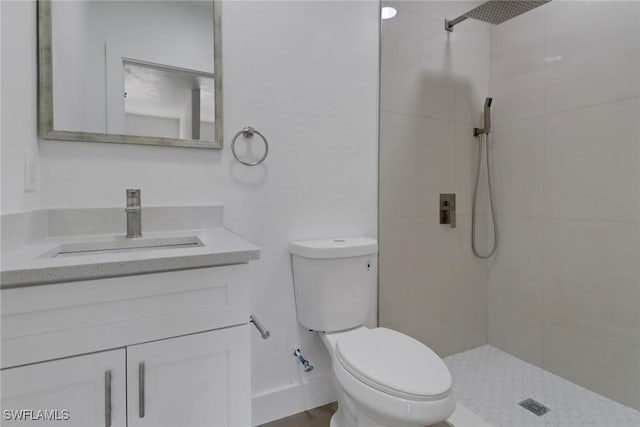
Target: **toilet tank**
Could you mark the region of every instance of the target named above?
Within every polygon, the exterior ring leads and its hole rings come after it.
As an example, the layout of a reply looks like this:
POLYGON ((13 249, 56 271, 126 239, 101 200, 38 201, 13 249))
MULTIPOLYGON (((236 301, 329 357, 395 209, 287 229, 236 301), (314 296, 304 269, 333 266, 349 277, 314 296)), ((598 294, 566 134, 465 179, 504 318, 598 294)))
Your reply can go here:
POLYGON ((296 242, 289 244, 292 257, 296 306, 298 322, 307 329, 318 331, 339 331, 363 325, 367 321, 377 290, 377 241, 370 238, 345 238, 296 242))

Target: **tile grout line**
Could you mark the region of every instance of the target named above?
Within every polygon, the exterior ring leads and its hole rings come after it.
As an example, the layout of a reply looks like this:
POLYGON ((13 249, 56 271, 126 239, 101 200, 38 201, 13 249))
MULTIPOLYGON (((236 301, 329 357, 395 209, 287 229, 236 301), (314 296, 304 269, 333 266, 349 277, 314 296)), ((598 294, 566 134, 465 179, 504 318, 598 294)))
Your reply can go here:
MULTIPOLYGON (((545 112, 524 117, 503 121, 497 121, 494 125, 496 128, 535 119, 542 119, 555 114, 566 113, 588 109, 611 104, 615 104, 633 99, 640 99, 640 94, 625 96, 626 97, 617 98, 595 103, 582 105, 571 108, 545 112)), ((464 125, 477 126, 478 123, 471 123, 460 120, 440 117, 415 113, 403 112, 390 109, 382 109, 381 107, 380 112, 411 117, 464 125)))
MULTIPOLYGON (((548 233, 546 229, 546 222, 543 217, 541 223, 542 227, 541 258, 541 285, 541 311, 540 315, 541 331, 541 355, 541 366, 545 369, 545 326, 546 322, 545 318, 546 308, 545 302, 546 298, 546 279, 545 250, 546 240, 548 237, 548 233)), ((547 157, 548 145, 547 135, 548 137, 547 121, 546 117, 542 119, 543 145, 543 166, 544 180, 543 184, 544 194, 543 205, 548 208, 550 206, 549 197, 549 192, 546 185, 548 174, 548 161, 547 157)), ((543 50, 545 58, 547 55, 547 41, 548 21, 549 11, 544 9, 543 42, 543 50)), ((543 88, 545 110, 548 102, 547 95, 547 71, 548 63, 544 61, 543 88)))
MULTIPOLYGON (((619 220, 599 219, 580 217, 566 217, 541 215, 497 213, 497 216, 502 217, 519 218, 536 219, 560 221, 577 222, 601 224, 640 225, 639 222, 628 220, 619 220)), ((381 218, 412 219, 429 219, 438 218, 438 215, 433 214, 423 215, 386 215, 380 215, 381 218)), ((467 217, 471 216, 471 212, 457 212, 457 215, 467 217)))

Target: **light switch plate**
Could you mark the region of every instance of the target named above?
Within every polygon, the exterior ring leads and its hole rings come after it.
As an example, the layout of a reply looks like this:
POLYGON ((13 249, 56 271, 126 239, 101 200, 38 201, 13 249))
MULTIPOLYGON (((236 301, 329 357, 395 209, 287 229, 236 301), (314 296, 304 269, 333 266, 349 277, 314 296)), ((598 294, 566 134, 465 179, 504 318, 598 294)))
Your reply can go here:
POLYGON ((28 192, 29 191, 33 191, 37 189, 37 161, 36 157, 32 151, 26 150, 24 153, 24 190, 28 192))

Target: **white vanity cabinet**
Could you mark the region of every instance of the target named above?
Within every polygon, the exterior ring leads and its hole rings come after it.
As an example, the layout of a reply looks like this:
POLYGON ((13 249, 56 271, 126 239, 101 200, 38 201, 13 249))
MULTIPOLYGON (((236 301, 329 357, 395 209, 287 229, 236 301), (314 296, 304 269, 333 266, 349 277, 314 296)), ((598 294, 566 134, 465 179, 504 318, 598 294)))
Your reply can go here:
POLYGON ((136 427, 250 427, 249 268, 247 263, 233 265, 2 290, 2 425, 45 425, 136 427), (6 420, 4 411, 13 409, 50 410, 69 410, 69 421, 17 421, 12 424, 6 420))
POLYGON ((2 384, 2 426, 55 426, 84 427, 101 426, 126 427, 125 349, 115 350, 2 370, 0 374, 0 380, 2 384))
POLYGON ((129 411, 127 415, 129 427, 166 427, 249 426, 251 422, 246 400, 250 393, 249 356, 248 342, 246 338, 248 325, 224 329, 127 347, 127 398, 129 411))

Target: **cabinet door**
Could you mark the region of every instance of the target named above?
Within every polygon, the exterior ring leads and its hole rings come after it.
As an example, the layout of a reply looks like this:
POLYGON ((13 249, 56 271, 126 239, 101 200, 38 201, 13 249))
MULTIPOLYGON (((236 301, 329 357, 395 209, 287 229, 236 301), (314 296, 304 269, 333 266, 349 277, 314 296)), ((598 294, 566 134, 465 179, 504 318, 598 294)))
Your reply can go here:
POLYGON ((250 426, 251 421, 250 398, 250 366, 248 325, 235 327, 174 338, 127 347, 128 427, 135 427, 241 427, 250 426))
POLYGON ((2 426, 25 426, 106 427, 126 427, 126 408, 125 349, 109 351, 2 370, 0 376, 2 387, 2 426))

